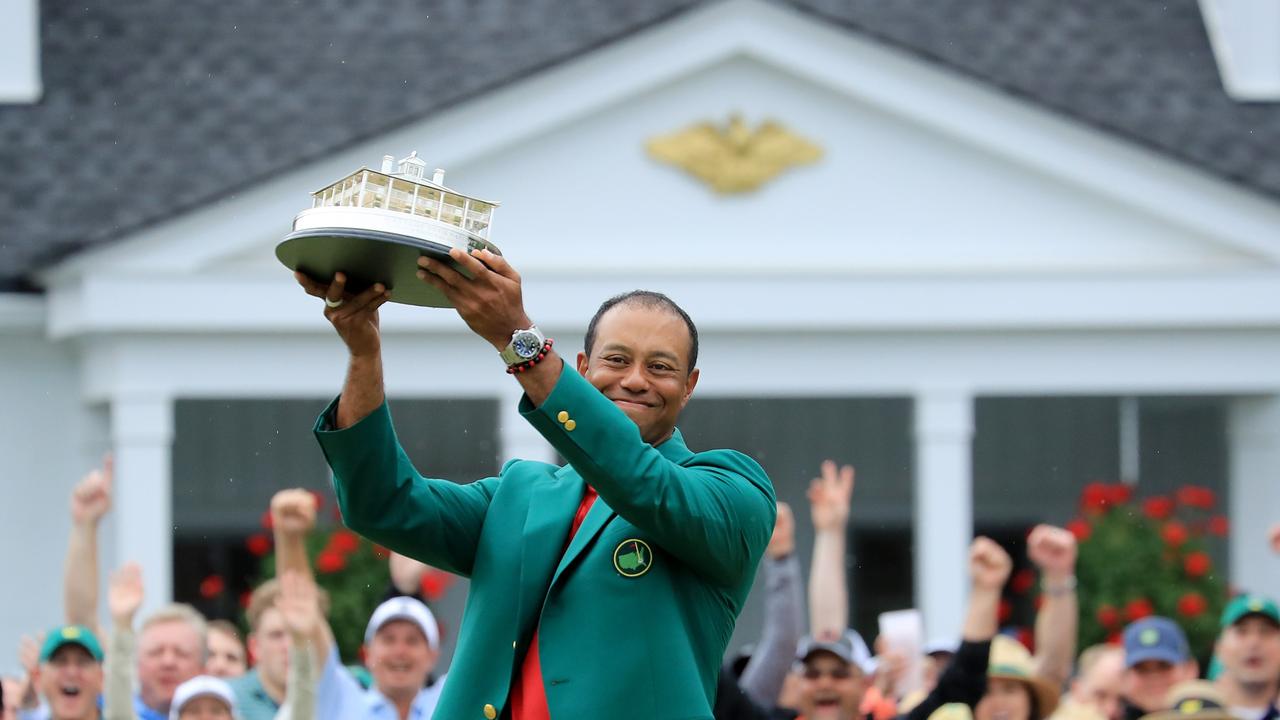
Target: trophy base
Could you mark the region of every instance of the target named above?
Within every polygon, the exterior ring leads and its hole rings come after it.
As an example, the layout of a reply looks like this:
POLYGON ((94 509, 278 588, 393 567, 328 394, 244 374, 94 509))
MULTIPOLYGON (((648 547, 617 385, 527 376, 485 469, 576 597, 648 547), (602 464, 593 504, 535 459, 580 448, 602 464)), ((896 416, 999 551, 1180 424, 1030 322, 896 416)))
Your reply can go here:
POLYGON ((347 292, 357 293, 380 282, 391 291, 391 302, 430 307, 451 308, 452 304, 445 295, 416 276, 418 257, 425 256, 447 262, 465 275, 469 275, 448 257, 450 245, 394 233, 345 227, 311 228, 290 233, 276 248, 276 256, 286 266, 321 282, 330 282, 336 272, 343 272, 347 278, 347 292))

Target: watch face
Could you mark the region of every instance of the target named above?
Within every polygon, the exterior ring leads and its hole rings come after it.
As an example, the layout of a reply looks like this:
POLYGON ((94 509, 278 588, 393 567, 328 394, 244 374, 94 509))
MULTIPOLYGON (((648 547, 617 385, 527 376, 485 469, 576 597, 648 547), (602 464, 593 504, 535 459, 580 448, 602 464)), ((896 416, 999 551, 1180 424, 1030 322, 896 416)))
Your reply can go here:
POLYGON ((535 333, 527 332, 516 334, 512 341, 512 346, 516 354, 525 359, 529 359, 534 357, 539 353, 542 348, 542 344, 535 333))

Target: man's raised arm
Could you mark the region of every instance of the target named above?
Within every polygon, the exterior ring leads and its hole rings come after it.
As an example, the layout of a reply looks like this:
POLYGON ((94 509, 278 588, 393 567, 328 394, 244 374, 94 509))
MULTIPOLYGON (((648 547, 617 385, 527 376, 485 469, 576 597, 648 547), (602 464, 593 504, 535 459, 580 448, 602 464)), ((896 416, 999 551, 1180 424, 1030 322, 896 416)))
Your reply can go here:
POLYGON ((101 520, 110 509, 114 469, 113 458, 109 454, 104 459, 102 468, 89 472, 73 490, 71 500, 72 525, 64 567, 64 610, 67 624, 87 626, 96 634, 101 635, 98 623, 99 571, 98 541, 97 534, 101 520))

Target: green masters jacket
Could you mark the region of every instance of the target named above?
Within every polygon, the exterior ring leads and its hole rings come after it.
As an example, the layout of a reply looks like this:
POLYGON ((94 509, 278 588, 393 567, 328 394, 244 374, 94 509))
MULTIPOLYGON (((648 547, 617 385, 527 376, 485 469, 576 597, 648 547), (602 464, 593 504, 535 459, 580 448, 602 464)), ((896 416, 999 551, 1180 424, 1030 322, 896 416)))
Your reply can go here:
POLYGON ((519 410, 569 463, 563 467, 512 459, 497 476, 462 485, 419 475, 398 443, 386 404, 348 429, 333 431, 334 402, 317 421, 316 434, 333 472, 336 494, 346 525, 379 544, 472 580, 457 645, 435 717, 447 720, 491 720, 502 712, 535 628, 539 630, 540 666, 552 720, 711 718, 718 668, 774 525, 775 496, 767 475, 753 459, 731 449, 691 453, 678 431, 656 449, 641 440, 636 424, 566 364, 558 383, 540 408, 523 398, 519 410), (566 549, 571 522, 585 491, 584 480, 600 494, 566 549))

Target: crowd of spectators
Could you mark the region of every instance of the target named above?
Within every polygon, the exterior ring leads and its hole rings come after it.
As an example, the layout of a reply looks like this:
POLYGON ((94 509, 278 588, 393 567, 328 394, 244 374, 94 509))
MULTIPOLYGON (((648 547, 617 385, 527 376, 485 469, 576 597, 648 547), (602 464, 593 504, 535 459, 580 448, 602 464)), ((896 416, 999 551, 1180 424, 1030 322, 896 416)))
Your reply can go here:
MULTIPOLYGON (((1144 617, 1125 627, 1119 643, 1077 649, 1076 538, 1064 529, 1041 524, 1026 541, 1026 555, 1041 577, 1032 653, 1014 637, 1000 633, 999 599, 1015 563, 1007 551, 989 538, 977 537, 969 548, 964 622, 959 636, 923 642, 908 656, 883 637, 870 644, 850 626, 846 542, 855 484, 854 468, 826 461, 808 491, 807 520, 815 531, 806 587, 795 544, 800 513, 779 502, 776 525, 761 568, 764 615, 757 642, 731 657, 721 670, 714 713, 717 720, 928 720, 1280 720, 1280 610, 1273 599, 1245 592, 1231 599, 1222 615, 1211 667, 1201 668, 1177 622, 1165 617, 1144 617)), ((25 674, 0 681, 1 720, 141 720, 235 718, 246 720, 426 720, 449 677, 440 666, 441 627, 416 589, 426 565, 392 554, 391 583, 383 602, 369 609, 360 668, 343 665, 328 620, 328 598, 316 583, 304 543, 316 524, 316 499, 310 492, 289 489, 275 494, 269 508, 276 547, 276 575, 254 588, 246 609, 247 636, 229 619, 207 619, 186 603, 167 604, 138 619, 145 597, 143 571, 130 562, 110 572, 105 607, 110 626, 99 627, 98 525, 111 508, 112 466, 109 460, 77 484, 71 499, 72 524, 64 573, 64 624, 24 640, 18 652, 25 674)), ((1266 541, 1280 555, 1279 525, 1266 541)))

